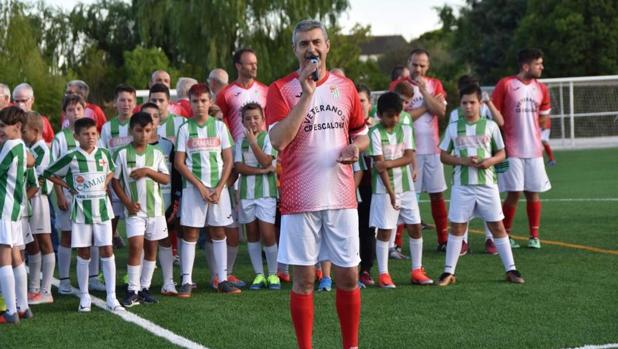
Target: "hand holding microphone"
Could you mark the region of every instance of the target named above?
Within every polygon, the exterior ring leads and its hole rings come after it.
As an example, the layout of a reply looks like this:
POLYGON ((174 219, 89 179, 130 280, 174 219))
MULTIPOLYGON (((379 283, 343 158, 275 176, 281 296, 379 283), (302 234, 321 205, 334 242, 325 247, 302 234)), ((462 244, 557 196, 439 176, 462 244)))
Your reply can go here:
POLYGON ((317 67, 319 63, 319 57, 314 55, 312 56, 310 56, 309 59, 311 63, 316 65, 316 69, 315 70, 311 75, 312 80, 317 82, 319 80, 318 67, 317 67))

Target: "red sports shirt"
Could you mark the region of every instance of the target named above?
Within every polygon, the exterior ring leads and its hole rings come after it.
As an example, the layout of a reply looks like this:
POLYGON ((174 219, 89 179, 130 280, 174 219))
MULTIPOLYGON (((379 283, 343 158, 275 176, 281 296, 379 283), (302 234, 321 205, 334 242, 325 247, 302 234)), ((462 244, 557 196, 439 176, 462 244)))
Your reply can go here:
POLYGON ((242 119, 240 112, 243 106, 251 102, 256 102, 265 108, 267 100, 268 87, 258 81, 254 81, 246 89, 237 82, 234 82, 228 85, 217 94, 216 105, 220 107, 223 115, 223 119, 230 131, 235 142, 239 142, 244 137, 242 119))

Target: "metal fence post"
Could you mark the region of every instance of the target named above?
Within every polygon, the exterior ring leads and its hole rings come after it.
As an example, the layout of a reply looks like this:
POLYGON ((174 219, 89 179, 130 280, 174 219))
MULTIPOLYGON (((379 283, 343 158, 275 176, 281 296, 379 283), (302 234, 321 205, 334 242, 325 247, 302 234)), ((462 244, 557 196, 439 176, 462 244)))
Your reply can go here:
POLYGON ((573 81, 569 81, 569 90, 570 118, 570 130, 571 146, 575 148, 575 135, 574 114, 575 114, 574 107, 574 92, 573 81))

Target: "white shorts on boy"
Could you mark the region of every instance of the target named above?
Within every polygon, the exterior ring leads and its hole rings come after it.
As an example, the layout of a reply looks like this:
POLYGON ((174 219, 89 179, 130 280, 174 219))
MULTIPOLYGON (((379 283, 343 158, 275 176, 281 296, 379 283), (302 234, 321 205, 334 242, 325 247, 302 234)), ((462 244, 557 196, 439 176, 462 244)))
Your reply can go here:
POLYGON ((281 219, 281 231, 277 261, 288 265, 311 266, 321 261, 329 260, 335 265, 341 267, 356 267, 360 261, 359 250, 358 209, 334 209, 302 213, 283 215, 281 219))
POLYGON ((15 222, 10 220, 0 219, 0 245, 7 245, 11 247, 21 246, 24 245, 22 229, 22 221, 15 222))
POLYGON ((541 141, 544 142, 549 142, 551 131, 551 129, 547 128, 549 129, 542 129, 541 132, 541 141))
POLYGON ((112 245, 112 227, 111 220, 106 221, 106 222, 90 224, 80 223, 73 223, 71 238, 71 248, 79 248, 95 246, 99 247, 112 245))
POLYGON ((389 194, 373 194, 371 199, 370 210, 369 226, 381 229, 395 229, 398 224, 420 224, 421 220, 415 191, 407 191, 405 192, 396 194, 396 199, 401 209, 397 210, 391 205, 389 194))
POLYGON ((444 175, 444 168, 439 154, 417 154, 416 157, 417 174, 416 181, 414 182, 416 194, 424 192, 431 193, 440 193, 445 191, 447 187, 444 175))
POLYGON ((66 211, 59 209, 56 205, 55 218, 55 227, 60 231, 72 231, 71 212, 71 203, 73 199, 72 194, 68 191, 64 189, 64 195, 66 200, 68 204, 68 208, 66 211))
POLYGON ((145 240, 154 241, 162 240, 168 236, 167 222, 164 216, 148 217, 129 216, 125 221, 127 238, 132 238, 138 236, 143 236, 145 240))
POLYGON ((467 223, 474 217, 478 217, 487 222, 493 222, 502 221, 504 217, 498 187, 494 185, 454 185, 451 189, 451 194, 448 217, 449 221, 456 223, 467 223))
POLYGON ((27 217, 23 217, 21 221, 22 243, 21 245, 18 245, 22 250, 25 249, 25 245, 29 244, 34 241, 34 238, 31 231, 29 223, 29 218, 27 217))
POLYGON ((32 215, 29 220, 30 229, 34 235, 48 233, 46 234, 51 234, 51 224, 49 204, 48 195, 36 195, 30 200, 32 209, 32 215))
POLYGON ((244 224, 250 223, 257 219, 264 222, 275 224, 276 208, 276 198, 260 198, 258 199, 245 199, 240 201, 240 209, 238 215, 238 219, 239 223, 244 224))
POLYGON ((531 158, 519 158, 512 157, 508 158, 509 165, 508 170, 504 173, 499 174, 498 180, 500 192, 519 192, 523 191, 536 192, 545 192, 551 189, 551 184, 547 175, 545 168, 543 157, 531 158))
POLYGON ((206 226, 221 227, 225 227, 233 223, 231 205, 228 190, 224 188, 221 192, 218 204, 213 204, 203 200, 198 190, 194 187, 190 186, 182 190, 180 224, 187 227, 202 228, 206 226))

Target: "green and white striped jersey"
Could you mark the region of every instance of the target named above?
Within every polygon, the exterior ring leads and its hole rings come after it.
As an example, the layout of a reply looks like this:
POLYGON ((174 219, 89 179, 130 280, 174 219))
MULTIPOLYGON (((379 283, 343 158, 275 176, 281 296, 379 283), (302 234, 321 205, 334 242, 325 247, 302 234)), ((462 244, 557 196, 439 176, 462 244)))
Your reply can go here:
POLYGON ((16 139, 12 140, 7 140, 1 145, 0 152, 0 187, 0 205, 1 219, 16 222, 21 219, 22 211, 22 207, 26 202, 25 182, 26 178, 26 146, 21 139, 16 139))
POLYGON ((50 151, 47 145, 44 140, 40 140, 30 147, 30 151, 35 159, 35 169, 37 177, 41 176, 39 185, 40 187, 39 194, 48 195, 52 192, 53 184, 48 180, 46 180, 41 177, 42 175, 44 170, 49 167, 50 161, 50 151))
POLYGON ((71 206, 71 222, 89 224, 105 222, 114 218, 112 207, 106 191, 106 176, 116 170, 110 152, 106 149, 96 147, 90 154, 79 147, 69 152, 53 163, 44 172, 43 177, 48 178, 54 175, 62 177, 75 193, 71 206))
POLYGON ((408 112, 404 111, 403 110, 400 114, 400 119, 399 123, 405 125, 413 126, 413 121, 412 117, 408 112))
MULTIPOLYGON (((186 154, 185 164, 197 179, 199 179, 206 187, 213 188, 218 184, 221 177, 223 167, 222 150, 231 148, 234 144, 227 126, 222 122, 213 117, 209 117, 203 125, 199 125, 194 119, 190 119, 180 127, 177 138, 177 153, 182 152, 186 154)), ((183 177, 183 187, 189 187, 193 185, 183 177)))
POLYGON ((122 121, 119 120, 118 117, 114 117, 113 119, 105 123, 102 128, 101 132, 101 136, 99 140, 99 147, 108 149, 109 151, 113 153, 120 148, 132 142, 132 137, 129 133, 129 119, 122 121))
MULTIPOLYGON (((273 171, 267 174, 251 175, 240 175, 240 184, 239 188, 241 200, 249 199, 270 198, 277 198, 278 194, 276 183, 276 176, 273 171)), ((248 141, 243 137, 241 141, 235 145, 234 163, 243 163, 248 166, 256 168, 263 168, 259 163, 248 141)), ((266 154, 275 158, 277 154, 276 150, 272 147, 267 131, 262 131, 256 136, 258 147, 266 154)))
POLYGON ((52 142, 51 149, 51 161, 55 161, 57 160, 68 152, 73 150, 79 146, 79 142, 74 138, 74 130, 67 127, 58 132, 54 138, 52 142))
MULTIPOLYGON (((353 172, 355 173, 361 171, 363 172, 368 170, 368 168, 363 153, 361 153, 358 160, 352 165, 353 167, 353 172)), ((362 202, 362 198, 359 190, 357 186, 356 193, 357 202, 362 202)))
MULTIPOLYGON (((123 190, 129 197, 131 201, 139 203, 141 209, 137 216, 151 218, 165 215, 165 209, 160 184, 149 177, 143 177, 136 181, 130 177, 132 171, 141 168, 148 168, 159 173, 169 174, 163 153, 155 146, 151 145, 147 145, 143 153, 137 153, 132 143, 119 149, 114 155, 114 161, 116 168, 113 177, 121 182, 123 190)), ((125 206, 125 215, 130 217, 129 213, 125 206)))
MULTIPOLYGON (((166 138, 161 137, 156 141, 150 145, 157 147, 162 153, 164 157, 166 166, 169 172, 170 176, 172 176, 173 172, 171 155, 174 150, 174 146, 172 142, 166 138)), ((164 209, 167 210, 171 203, 172 192, 172 180, 170 177, 170 182, 165 185, 159 184, 163 198, 164 204, 164 209)))
MULTIPOLYGON (((461 111, 461 107, 456 107, 450 114, 449 119, 449 123, 455 122, 459 120, 460 119, 464 119, 464 115, 462 109, 461 111)), ((489 108, 485 103, 481 103, 480 114, 481 118, 492 120, 493 120, 493 117, 489 108)))
POLYGON ((33 212, 32 210, 32 206, 30 202, 27 198, 27 193, 28 189, 33 188, 39 188, 38 178, 34 167, 32 168, 27 168, 26 173, 26 189, 24 192, 25 199, 24 200, 25 204, 21 206, 22 210, 21 215, 22 218, 30 218, 33 212))
MULTIPOLYGON (((471 124, 464 119, 460 119, 456 122, 450 123, 445 131, 442 141, 439 148, 460 158, 473 156, 477 156, 479 161, 485 159, 489 158, 498 151, 504 148, 504 143, 498 127, 494 121, 485 119, 481 119, 471 124)), ((472 167, 458 165, 454 166, 453 177, 453 185, 497 185, 497 180, 495 170, 493 166, 487 169, 479 169, 472 167)))
MULTIPOLYGON (((385 160, 392 160, 400 158, 404 155, 405 150, 415 150, 414 144, 413 131, 411 126, 400 123, 395 126, 391 132, 388 132, 381 123, 372 127, 369 131, 370 145, 367 151, 367 155, 373 157, 382 155, 385 160)), ((409 164, 395 168, 387 169, 391 187, 395 193, 400 193, 414 190, 413 182, 409 164)), ((373 193, 380 194, 388 193, 380 176, 374 166, 372 169, 372 185, 373 193)))
POLYGON ((161 121, 161 122, 157 130, 158 136, 166 138, 170 140, 175 146, 177 133, 180 127, 187 119, 184 118, 171 113, 169 113, 165 121, 161 121))

